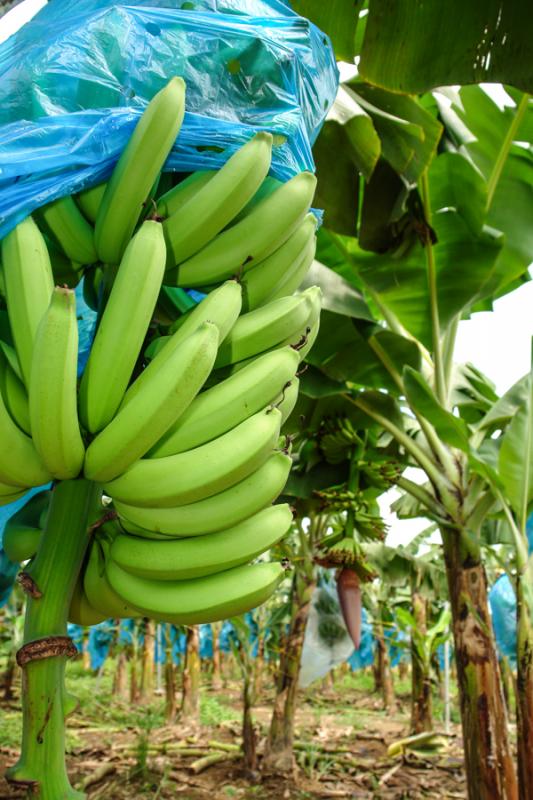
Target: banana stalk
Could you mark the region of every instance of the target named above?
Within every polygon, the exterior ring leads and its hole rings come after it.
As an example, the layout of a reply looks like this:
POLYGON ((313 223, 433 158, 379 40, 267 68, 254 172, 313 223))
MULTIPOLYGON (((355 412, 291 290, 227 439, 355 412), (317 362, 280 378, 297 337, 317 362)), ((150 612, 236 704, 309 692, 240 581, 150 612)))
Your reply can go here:
POLYGON ((70 787, 64 760, 65 733, 63 700, 64 696, 64 674, 66 658, 73 654, 74 647, 67 636, 67 616, 71 598, 89 539, 89 527, 96 519, 101 508, 101 491, 99 486, 82 479, 59 482, 53 493, 44 536, 35 560, 27 571, 30 590, 25 621, 24 644, 16 656, 23 669, 23 732, 21 756, 16 764, 8 770, 7 777, 10 782, 37 790, 40 800, 78 800, 84 796, 70 787))

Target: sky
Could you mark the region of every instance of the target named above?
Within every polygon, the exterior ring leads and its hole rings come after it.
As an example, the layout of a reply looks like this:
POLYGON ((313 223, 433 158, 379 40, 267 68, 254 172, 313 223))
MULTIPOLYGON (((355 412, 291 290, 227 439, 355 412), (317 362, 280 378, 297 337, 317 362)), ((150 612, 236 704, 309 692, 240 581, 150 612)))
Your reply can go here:
MULTIPOLYGON (((529 370, 531 355, 531 341, 533 334, 533 281, 497 301, 493 311, 475 314, 471 320, 460 322, 456 350, 456 362, 472 362, 494 382, 497 392, 502 393, 529 370)), ((390 503, 398 494, 392 490, 381 498, 381 506, 384 517, 390 527, 387 542, 393 546, 399 543, 406 543, 428 524, 426 520, 400 521, 388 511, 390 503)), ((46 0, 25 0, 0 19, 0 42, 4 41, 46 4, 46 0)), ((500 86, 483 87, 497 102, 506 102, 506 96, 500 86)), ((349 72, 351 66, 347 64, 344 72, 349 72)), ((348 77, 341 69, 341 77, 348 77)), ((412 480, 418 479, 412 474, 412 480)))

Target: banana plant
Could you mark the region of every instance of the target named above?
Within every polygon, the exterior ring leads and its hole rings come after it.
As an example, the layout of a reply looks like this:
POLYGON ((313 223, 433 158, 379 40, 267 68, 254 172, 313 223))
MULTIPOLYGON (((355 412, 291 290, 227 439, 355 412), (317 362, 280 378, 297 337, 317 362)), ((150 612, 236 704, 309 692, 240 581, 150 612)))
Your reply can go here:
MULTIPOLYGON (((469 796, 473 800, 516 800, 518 785, 507 733, 506 714, 488 607, 481 535, 482 525, 491 512, 523 518, 529 491, 511 490, 510 463, 520 464, 515 442, 527 442, 528 414, 517 415, 503 453, 489 432, 503 410, 493 389, 475 367, 454 365, 454 348, 460 319, 490 307, 493 300, 524 282, 533 256, 533 242, 528 234, 533 202, 529 189, 533 158, 517 141, 530 141, 533 107, 527 95, 510 90, 516 106, 499 109, 479 87, 469 86, 443 97, 427 95, 422 100, 388 95, 384 90, 370 90, 357 81, 348 87, 374 105, 373 120, 394 109, 397 149, 391 148, 391 125, 381 124, 380 135, 388 139, 362 191, 362 203, 349 235, 329 227, 327 208, 319 240, 318 261, 336 272, 361 293, 374 318, 370 322, 367 314, 342 315, 326 304, 318 340, 307 360, 329 380, 344 381, 343 398, 369 417, 398 446, 406 461, 425 473, 425 484, 416 483, 402 473, 395 483, 408 497, 412 516, 428 517, 440 529, 449 587, 458 672, 469 796), (405 121, 418 128, 419 139, 400 135, 400 109, 405 121), (426 140, 437 125, 438 152, 412 143, 426 140), (396 156, 403 145, 408 165, 400 172, 396 156)), ((524 576, 528 558, 518 519, 515 543, 524 576)), ((518 387, 501 403, 515 415, 518 387)), ((521 765, 521 796, 528 797, 530 781, 521 765)), ((340 183, 336 204, 343 202, 340 183)), ((338 156, 330 149, 330 161, 338 156)))

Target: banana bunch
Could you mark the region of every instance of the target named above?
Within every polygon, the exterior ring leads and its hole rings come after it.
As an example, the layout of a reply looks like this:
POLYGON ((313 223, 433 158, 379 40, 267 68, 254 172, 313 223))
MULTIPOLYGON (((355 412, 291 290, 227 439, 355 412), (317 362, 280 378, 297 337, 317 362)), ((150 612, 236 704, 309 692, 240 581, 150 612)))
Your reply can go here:
MULTIPOLYGON (((309 210, 317 180, 305 171, 283 184, 269 176, 273 138, 268 132, 257 133, 230 157, 220 170, 194 173, 162 194, 159 190, 160 173, 179 131, 185 108, 185 84, 175 77, 149 103, 109 179, 75 197, 58 198, 18 225, 2 242, 3 286, 12 338, 0 348, 0 435, 4 444, 0 456, 0 502, 10 503, 34 485, 83 477, 102 486, 102 523, 93 535, 71 604, 70 619, 87 625, 109 617, 150 616, 158 620, 189 624, 212 621, 241 613, 267 600, 284 574, 277 563, 251 563, 278 542, 290 528, 291 513, 287 504, 271 505, 282 492, 292 463, 279 431, 298 400, 298 371, 318 332, 322 292, 316 286, 297 292, 314 259, 316 220, 309 210), (98 328, 78 387, 77 372, 78 337, 75 294, 67 285, 54 286, 60 274, 66 285, 84 275, 84 295, 98 312, 98 328), (195 305, 181 287, 201 288, 204 298, 195 305)), ((37 495, 12 523, 8 547, 19 557, 33 558, 42 538, 45 495, 37 495)))

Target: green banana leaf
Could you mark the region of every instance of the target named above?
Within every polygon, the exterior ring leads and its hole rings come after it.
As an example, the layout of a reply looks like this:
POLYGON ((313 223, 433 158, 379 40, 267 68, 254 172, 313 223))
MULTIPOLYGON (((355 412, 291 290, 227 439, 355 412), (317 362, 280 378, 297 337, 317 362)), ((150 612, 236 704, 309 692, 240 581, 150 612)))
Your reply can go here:
POLYGON ((525 531, 529 508, 533 500, 533 369, 529 376, 526 399, 518 409, 506 429, 501 441, 501 446, 499 452, 499 474, 505 490, 505 495, 516 515, 521 530, 525 531))
POLYGON ((442 407, 428 383, 421 374, 407 365, 403 372, 403 381, 406 393, 406 397, 412 409, 420 413, 422 417, 432 424, 441 440, 454 447, 468 453, 470 449, 469 438, 470 433, 464 420, 456 416, 442 407))
MULTIPOLYGON (((370 82, 400 92, 419 93, 437 86, 483 82, 507 82, 527 91, 533 91, 533 65, 530 57, 533 34, 533 22, 529 5, 519 0, 487 0, 483 3, 448 0, 445 7, 439 3, 422 3, 417 0, 371 0, 364 38, 359 69, 362 76, 370 82)), ((309 0, 309 5, 330 6, 309 0)))

